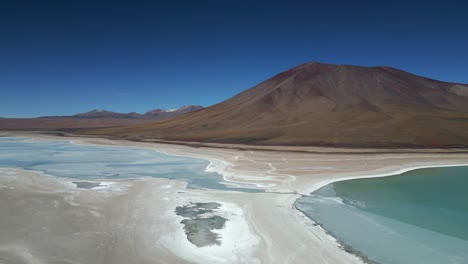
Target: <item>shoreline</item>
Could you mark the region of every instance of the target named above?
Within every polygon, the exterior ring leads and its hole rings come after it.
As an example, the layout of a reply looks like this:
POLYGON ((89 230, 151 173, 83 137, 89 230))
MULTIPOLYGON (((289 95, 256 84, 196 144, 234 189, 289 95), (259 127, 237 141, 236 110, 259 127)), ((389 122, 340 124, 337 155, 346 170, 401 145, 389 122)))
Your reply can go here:
MULTIPOLYGON (((317 229, 319 224, 296 208, 294 202, 302 195, 308 195, 312 192, 326 185, 334 182, 355 179, 393 176, 401 174, 407 171, 424 168, 455 166, 467 166, 468 164, 457 161, 452 157, 446 157, 446 161, 438 161, 439 164, 430 164, 426 163, 421 165, 405 164, 405 168, 385 167, 379 168, 386 172, 373 174, 354 168, 353 172, 355 175, 347 176, 329 173, 325 179, 302 179, 306 176, 295 173, 284 173, 285 168, 279 168, 280 162, 271 161, 260 164, 264 156, 285 155, 291 154, 280 151, 276 153, 259 153, 260 158, 255 159, 239 158, 247 152, 230 149, 210 149, 197 147, 165 145, 158 143, 153 143, 91 138, 82 138, 78 141, 76 137, 69 138, 59 136, 37 135, 37 138, 48 139, 52 138, 60 140, 66 140, 74 144, 88 144, 92 145, 109 144, 120 146, 151 149, 167 155, 173 155, 204 159, 209 162, 204 171, 215 172, 221 175, 226 182, 241 186, 248 186, 253 184, 257 187, 265 190, 267 195, 271 195, 274 200, 283 201, 277 210, 282 211, 291 217, 297 223, 299 218, 306 218, 310 223, 304 223, 302 228, 309 231, 311 236, 323 237, 317 229), (234 152, 238 153, 233 158, 225 158, 234 152), (251 167, 239 164, 243 162, 252 163, 251 167), (287 196, 286 202, 282 196, 287 196), (288 208, 293 208, 288 214, 288 208), (280 176, 280 180, 275 179, 280 176), (164 150, 158 149, 159 146, 164 150)), ((326 230, 320 227, 331 242, 331 247, 335 244, 337 250, 358 257, 360 261, 350 259, 346 260, 358 263, 365 260, 361 256, 352 254, 334 237, 326 230)), ((468 155, 461 153, 453 153, 460 155, 463 160, 468 159, 468 155)), ((342 153, 342 155, 362 156, 367 154, 356 154, 342 153)), ((409 155, 417 155, 422 153, 403 153, 409 155)), ((255 152, 263 152, 251 150, 246 154, 255 152)), ((301 165, 308 162, 295 162, 301 165)), ((302 154, 298 155, 320 155, 318 154, 302 154)), ((441 153, 424 153, 436 155, 441 153)), ((336 250, 328 249, 336 254, 336 250)), ((283 161, 288 159, 282 156, 283 161)), ((376 158, 372 156, 369 160, 376 158)), ((256 236, 258 237, 258 229, 256 236)))
MULTIPOLYGON (((312 207, 302 210, 301 207, 301 202, 299 199, 295 202, 294 206, 297 210, 301 212, 325 230, 325 232, 336 239, 336 241, 340 244, 342 249, 361 258, 364 263, 373 264, 386 263, 384 262, 378 262, 377 260, 373 259, 371 255, 367 255, 346 242, 338 237, 335 232, 326 228, 327 223, 329 224, 327 220, 321 220, 319 221, 314 218, 318 215, 315 215, 314 210, 308 211, 312 207)), ((464 164, 458 164, 424 165, 415 167, 411 167, 403 168, 399 170, 394 173, 388 173, 371 176, 358 176, 351 178, 347 178, 340 180, 331 181, 322 185, 319 189, 326 186, 341 182, 357 180, 362 179, 376 179, 386 177, 400 177, 400 179, 407 179, 403 175, 408 172, 412 172, 423 169, 442 168, 451 168, 464 169, 468 168, 468 164, 462 163, 464 164)), ((343 200, 352 199, 337 192, 331 195, 335 198, 339 199, 342 201, 339 203, 347 204, 343 200)), ((441 235, 454 239, 459 239, 459 236, 449 235, 442 232, 441 235)), ((454 255, 453 257, 466 258, 466 254, 464 254, 459 250, 457 253, 462 255, 454 255)), ((364 205, 368 202, 363 202, 364 206, 355 206, 352 202, 350 205, 355 207, 364 211, 361 207, 368 207, 364 205)), ((351 243, 357 243, 348 235, 347 240, 351 243)), ((417 184, 420 185, 424 183, 424 179, 420 179, 417 184)), ((316 193, 314 194, 315 191, 311 193, 315 196, 322 196, 322 194, 316 193)), ((415 226, 422 228, 427 228, 423 225, 422 227, 417 224, 411 223, 415 226)), ((449 182, 453 181, 449 179, 443 179, 444 183, 449 182)), ((406 222, 401 220, 395 220, 410 225, 406 222)), ((438 185, 438 190, 445 190, 438 185)), ((432 229, 427 229, 431 232, 437 232, 432 229)), ((435 247, 430 249, 434 250, 438 249, 440 248, 435 247)), ((382 217, 389 217, 387 214, 382 217)), ((405 233, 401 233, 401 235, 405 236, 405 233)), ((323 195, 323 196, 327 197, 327 194, 323 195)), ((399 219, 397 218, 390 218, 391 219, 399 219)), ((366 250, 370 249, 368 246, 366 250)), ((335 220, 341 218, 336 218, 336 215, 335 220)), ((444 223, 443 221, 438 223, 444 223)), ((440 263, 439 261, 434 263, 440 263)), ((408 176, 411 177, 416 177, 414 176, 408 176)), ((421 177, 425 176, 419 175, 421 177)), ((332 189, 335 187, 331 187, 332 189)), ((334 224, 336 225, 336 221, 334 224)), ((378 221, 375 222, 379 223, 378 221)), ((447 223, 443 224, 446 225, 447 223)))
POLYGON ((361 179, 374 178, 380 178, 387 177, 398 176, 407 172, 422 169, 434 168, 455 167, 463 167, 468 166, 468 163, 462 163, 458 164, 451 164, 429 165, 423 165, 419 166, 402 168, 395 171, 381 174, 371 175, 352 176, 348 178, 332 179, 331 180, 318 183, 310 193, 311 193, 327 185, 332 184, 338 182, 353 180, 361 179))
MULTIPOLYGON (((207 172, 214 172, 220 174, 227 183, 231 183, 236 187, 242 187, 242 184, 250 185, 249 183, 241 182, 239 179, 235 180, 228 179, 233 174, 228 171, 234 164, 221 159, 208 156, 202 154, 192 155, 194 154, 178 153, 175 151, 157 149, 156 145, 173 145, 195 149, 200 149, 200 146, 191 146, 189 142, 186 144, 163 142, 165 143, 156 142, 136 141, 124 139, 100 137, 90 137, 78 135, 69 136, 57 135, 51 135, 47 134, 26 132, 21 134, 25 137, 40 139, 57 139, 67 141, 72 144, 83 145, 98 145, 131 147, 149 149, 166 155, 196 158, 203 159, 209 163, 204 170, 207 172), (117 144, 108 145, 101 142, 88 142, 94 139, 102 139, 117 143, 117 144), (132 143, 149 143, 147 144, 134 146, 132 143), (124 142, 127 144, 118 144, 124 142)), ((394 176, 413 170, 428 168, 447 167, 468 166, 468 161, 464 163, 447 164, 443 163, 435 165, 433 164, 427 164, 415 166, 410 166, 378 174, 367 174, 345 177, 338 177, 326 180, 322 182, 314 183, 309 194, 329 184, 340 181, 369 178, 376 178, 394 176)), ((465 152, 431 152, 436 149, 429 149, 428 152, 339 152, 299 152, 297 153, 318 154, 343 154, 358 155, 379 154, 383 155, 388 154, 425 154, 429 155, 440 154, 465 154, 465 152)), ((239 150, 236 148, 232 148, 214 147, 201 145, 201 147, 231 150, 239 150)), ((259 151, 270 151, 279 153, 283 153, 283 150, 273 150, 259 149, 259 151)), ((18 132, 13 132, 5 131, 6 134, 15 134, 18 132)), ((266 186, 256 186, 260 188, 269 188, 266 186)), ((253 151, 257 149, 247 149, 253 151)))
POLYGON ((126 138, 112 136, 85 134, 75 134, 70 132, 56 131, 42 131, 38 130, 26 131, 7 131, 0 131, 5 134, 25 134, 58 138, 71 138, 102 139, 113 141, 122 141, 140 143, 151 143, 155 144, 183 146, 195 148, 229 149, 243 151, 256 151, 294 153, 319 154, 327 155, 342 154, 403 154, 407 153, 428 154, 459 154, 468 153, 468 146, 450 146, 446 147, 442 146, 426 147, 417 145, 413 146, 382 146, 378 147, 360 146, 340 146, 312 145, 252 145, 237 143, 224 143, 208 142, 186 141, 148 139, 126 138))
POLYGON ((293 205, 294 209, 298 211, 305 217, 311 220, 314 224, 315 225, 319 227, 328 235, 333 238, 342 250, 359 258, 363 263, 368 264, 381 264, 370 259, 370 257, 357 250, 340 239, 339 239, 330 231, 323 227, 323 224, 318 222, 314 219, 306 215, 305 212, 300 209, 296 206, 296 201, 293 205))

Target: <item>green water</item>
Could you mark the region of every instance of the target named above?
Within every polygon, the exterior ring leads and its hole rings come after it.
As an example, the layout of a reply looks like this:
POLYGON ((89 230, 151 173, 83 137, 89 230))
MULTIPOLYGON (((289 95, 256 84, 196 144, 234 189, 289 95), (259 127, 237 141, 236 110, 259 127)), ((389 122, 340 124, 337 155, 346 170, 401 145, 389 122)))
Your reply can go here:
POLYGON ((334 236, 360 253, 379 263, 464 263, 468 263, 468 167, 444 167, 413 170, 396 176, 389 177, 360 179, 337 182, 323 187, 315 192, 309 197, 300 198, 295 205, 307 215, 319 223, 334 236))
POLYGON ((444 234, 468 240, 468 167, 451 167, 449 168, 439 168, 421 169, 408 172, 400 176, 355 180, 334 183, 334 188, 337 195, 343 198, 345 203, 351 204, 355 201, 364 201, 366 206, 359 209, 421 227, 444 234))

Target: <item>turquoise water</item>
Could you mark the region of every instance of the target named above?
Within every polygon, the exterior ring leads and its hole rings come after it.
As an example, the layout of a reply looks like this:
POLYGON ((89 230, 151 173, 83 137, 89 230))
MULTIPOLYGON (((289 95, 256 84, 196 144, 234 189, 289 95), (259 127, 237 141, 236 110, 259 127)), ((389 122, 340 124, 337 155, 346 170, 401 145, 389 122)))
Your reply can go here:
POLYGON ((0 137, 0 167, 14 167, 43 172, 53 176, 87 180, 124 179, 143 177, 155 177, 181 180, 188 182, 189 187, 240 191, 249 192, 256 192, 260 190, 243 188, 232 188, 224 184, 222 176, 216 173, 204 172, 209 162, 201 159, 166 155, 153 150, 136 148, 111 146, 81 145, 73 144, 67 141, 41 141, 18 137, 0 137))
POLYGON ((335 237, 371 260, 383 264, 411 264, 415 263, 460 264, 468 264, 468 167, 445 167, 415 170, 391 177, 360 179, 337 182, 323 187, 312 193, 310 197, 301 198, 296 203, 297 208, 320 224, 335 237))

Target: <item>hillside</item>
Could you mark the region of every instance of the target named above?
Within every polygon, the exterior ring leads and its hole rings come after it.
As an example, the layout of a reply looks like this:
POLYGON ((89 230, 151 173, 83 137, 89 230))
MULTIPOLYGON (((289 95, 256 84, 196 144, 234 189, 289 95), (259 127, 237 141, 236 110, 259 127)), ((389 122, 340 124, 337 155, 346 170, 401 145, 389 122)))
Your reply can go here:
POLYGON ((453 147, 468 146, 468 85, 444 82, 418 76, 390 67, 370 67, 324 64, 314 62, 301 65, 279 74, 250 89, 243 92, 223 102, 196 112, 163 121, 109 129, 87 130, 81 133, 100 135, 108 135, 138 139, 152 138, 171 140, 279 145, 304 145, 386 147, 414 146, 421 147, 453 147))

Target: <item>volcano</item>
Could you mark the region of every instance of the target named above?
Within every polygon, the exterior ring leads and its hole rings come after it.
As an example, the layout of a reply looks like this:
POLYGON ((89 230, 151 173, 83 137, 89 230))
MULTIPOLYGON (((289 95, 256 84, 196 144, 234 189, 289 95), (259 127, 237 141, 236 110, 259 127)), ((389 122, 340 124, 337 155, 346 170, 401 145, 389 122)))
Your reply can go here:
POLYGON ((390 67, 368 67, 348 65, 336 65, 313 62, 300 65, 277 75, 223 102, 201 110, 163 121, 106 129, 86 130, 81 132, 88 134, 108 135, 133 139, 157 139, 187 141, 272 145, 304 145, 358 147, 468 147, 468 85, 455 83, 444 82, 423 77, 390 67))

